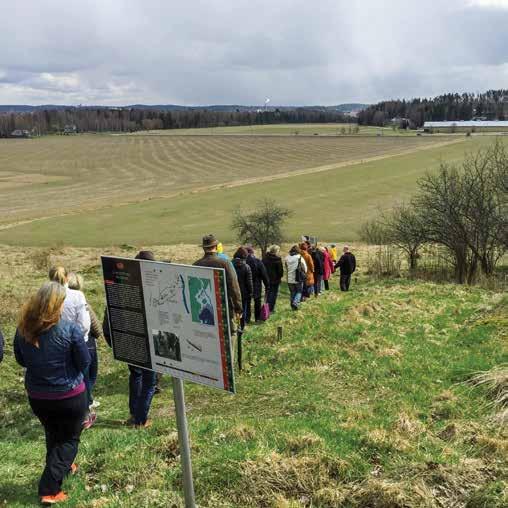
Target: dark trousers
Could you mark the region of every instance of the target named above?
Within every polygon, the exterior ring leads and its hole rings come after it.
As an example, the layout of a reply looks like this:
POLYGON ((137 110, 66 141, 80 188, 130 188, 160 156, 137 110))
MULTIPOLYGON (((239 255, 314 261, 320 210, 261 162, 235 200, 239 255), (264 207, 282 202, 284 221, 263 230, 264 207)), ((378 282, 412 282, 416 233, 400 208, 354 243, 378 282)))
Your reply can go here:
POLYGON ((270 286, 267 291, 267 302, 269 305, 270 310, 272 313, 275 309, 276 302, 278 295, 280 284, 281 283, 271 283, 270 286))
POLYGON ((254 300, 254 314, 255 320, 256 322, 260 320, 261 316, 262 299, 261 296, 260 297, 256 297, 252 300, 254 300))
POLYGON ((88 348, 91 359, 89 366, 85 369, 84 373, 84 380, 86 388, 89 407, 93 402, 93 389, 95 385, 97 379, 98 371, 98 357, 96 347, 88 348))
POLYGON ((348 291, 350 286, 351 278, 351 274, 341 274, 340 277, 340 287, 341 291, 348 291))
POLYGON ((329 284, 329 280, 324 280, 324 284, 325 290, 329 291, 328 290, 330 289, 329 284))
POLYGON ((243 303, 244 311, 244 319, 246 324, 249 324, 251 321, 251 298, 247 298, 243 303))
POLYGON ((156 373, 152 371, 129 365, 130 374, 129 381, 129 408, 135 425, 141 425, 146 423, 152 400, 155 392, 156 380, 156 373))
POLYGON ((315 281, 314 286, 314 292, 315 296, 318 296, 321 292, 321 287, 322 275, 316 274, 314 274, 315 281))
POLYGON ((44 427, 46 439, 46 464, 39 482, 38 496, 54 495, 61 491, 62 482, 69 473, 72 464, 78 452, 82 424, 88 409, 88 399, 86 391, 76 396, 61 400, 44 400, 28 398, 32 409, 44 427))

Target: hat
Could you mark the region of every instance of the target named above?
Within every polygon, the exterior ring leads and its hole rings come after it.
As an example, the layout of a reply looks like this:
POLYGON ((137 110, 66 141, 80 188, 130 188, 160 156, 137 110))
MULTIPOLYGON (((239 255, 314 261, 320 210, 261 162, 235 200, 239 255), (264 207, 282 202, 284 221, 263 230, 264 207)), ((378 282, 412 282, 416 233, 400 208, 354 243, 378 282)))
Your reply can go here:
POLYGON ((218 241, 213 234, 205 235, 202 239, 202 247, 205 248, 211 248, 217 246, 219 242, 218 241))

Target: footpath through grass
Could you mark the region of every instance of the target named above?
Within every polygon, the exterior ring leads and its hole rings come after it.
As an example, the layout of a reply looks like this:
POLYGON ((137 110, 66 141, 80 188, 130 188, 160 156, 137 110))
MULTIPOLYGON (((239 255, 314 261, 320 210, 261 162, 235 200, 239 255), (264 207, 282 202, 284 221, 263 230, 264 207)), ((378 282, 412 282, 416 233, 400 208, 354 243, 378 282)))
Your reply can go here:
MULTIPOLYGON (((275 315, 263 326, 251 326, 245 336, 245 370, 237 376, 238 393, 234 396, 186 383, 186 390, 197 496, 200 507, 457 507, 506 507, 507 440, 494 416, 486 390, 467 384, 473 374, 506 362, 507 298, 501 294, 482 289, 399 280, 374 281, 360 275, 349 294, 339 293, 335 279, 334 289, 319 299, 306 302, 300 312, 290 312, 285 290, 275 315), (283 326, 283 340, 277 341, 277 326, 283 326)), ((65 484, 71 495, 68 507, 182 507, 180 467, 170 379, 164 379, 164 392, 155 397, 152 409, 153 428, 135 431, 122 424, 127 416, 127 366, 113 361, 107 346, 100 344, 100 373, 95 396, 101 401, 96 426, 83 433, 79 457, 80 473, 65 484)), ((24 293, 44 280, 47 252, 34 250, 20 255, 7 248, 0 249, 6 262, 0 273, 0 320, 8 338, 6 358, 0 368, 0 503, 10 507, 37 507, 36 487, 44 452, 43 430, 30 412, 22 384, 22 372, 12 359, 11 344, 16 309, 24 293)), ((51 252, 52 260, 80 256, 72 267, 80 269, 87 281, 87 297, 100 316, 103 309, 103 294, 95 250, 51 252)))

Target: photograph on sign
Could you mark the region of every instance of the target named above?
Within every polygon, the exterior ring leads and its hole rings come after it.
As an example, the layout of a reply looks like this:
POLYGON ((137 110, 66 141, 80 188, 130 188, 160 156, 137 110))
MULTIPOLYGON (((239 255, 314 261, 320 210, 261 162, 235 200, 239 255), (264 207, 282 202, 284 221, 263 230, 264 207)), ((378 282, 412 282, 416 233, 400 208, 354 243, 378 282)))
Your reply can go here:
POLYGON ((103 267, 110 320, 113 349, 117 359, 186 380, 234 392, 234 380, 232 364, 231 337, 224 269, 220 269, 173 264, 142 260, 131 260, 103 257, 103 267), (143 356, 134 354, 142 343, 143 356), (136 296, 129 300, 127 292, 136 296), (135 334, 130 330, 135 322, 135 334))

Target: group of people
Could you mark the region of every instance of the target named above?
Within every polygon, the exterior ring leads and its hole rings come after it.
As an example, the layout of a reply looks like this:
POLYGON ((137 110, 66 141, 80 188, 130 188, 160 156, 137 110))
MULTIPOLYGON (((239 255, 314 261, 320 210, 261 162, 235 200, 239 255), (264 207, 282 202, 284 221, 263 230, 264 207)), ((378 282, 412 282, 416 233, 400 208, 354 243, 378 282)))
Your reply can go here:
MULTIPOLYGON (((16 360, 25 370, 25 385, 31 409, 43 425, 46 439, 46 463, 39 482, 38 493, 43 504, 50 505, 67 500, 68 496, 62 490, 62 483, 67 475, 76 473, 77 467, 75 461, 82 431, 91 427, 96 419, 95 409, 100 403, 92 397, 98 373, 97 342, 102 335, 111 347, 111 333, 107 311, 101 325, 85 296, 83 278, 60 266, 49 269, 49 280, 23 305, 14 339, 14 353, 16 360)), ((306 240, 292 247, 284 261, 280 255, 280 246, 272 245, 260 260, 251 245, 238 247, 231 260, 223 251, 222 244, 211 234, 203 238, 202 246, 204 254, 194 265, 224 269, 228 293, 230 316, 236 316, 240 335, 251 321, 262 323, 266 316, 262 309, 267 305, 270 312, 275 312, 280 285, 286 272, 292 310, 298 310, 302 300, 329 288, 330 275, 339 267, 341 274, 341 289, 346 292, 356 265, 355 259, 346 246, 339 261, 334 245, 320 248, 306 240)), ((152 371, 129 365, 129 406, 130 416, 127 423, 135 428, 147 428, 150 424, 148 416, 152 399, 157 390, 158 376, 152 371)), ((153 252, 140 250, 135 259, 155 260, 153 252)), ((0 362, 3 357, 4 340, 0 330, 0 362)))

